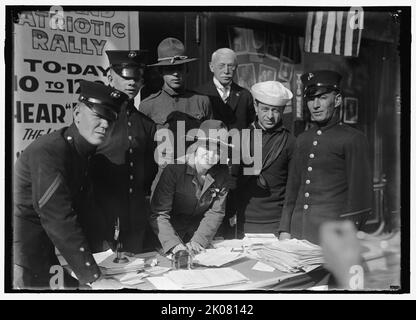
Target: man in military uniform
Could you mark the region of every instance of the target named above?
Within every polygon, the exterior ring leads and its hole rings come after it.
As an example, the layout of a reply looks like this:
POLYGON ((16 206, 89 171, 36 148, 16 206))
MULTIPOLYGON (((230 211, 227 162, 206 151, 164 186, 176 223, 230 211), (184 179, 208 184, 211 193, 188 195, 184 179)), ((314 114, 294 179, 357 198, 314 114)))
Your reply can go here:
POLYGON ((88 159, 95 151, 97 146, 103 142, 119 112, 120 106, 127 98, 122 92, 94 82, 81 81, 80 85, 81 91, 78 104, 74 110, 74 124, 41 137, 29 145, 18 159, 15 166, 14 193, 14 228, 13 238, 14 260, 14 288, 50 288, 50 279, 54 274, 52 266, 60 266, 54 251, 56 247, 68 263, 81 284, 96 282, 100 277, 100 271, 95 262, 81 223, 83 216, 89 205, 88 170, 88 159))
POLYGON ((162 75, 164 82, 162 89, 157 93, 151 95, 140 104, 139 109, 153 120, 159 128, 164 126, 170 114, 175 111, 179 111, 199 120, 200 122, 212 118, 212 114, 211 105, 208 97, 196 93, 188 90, 184 87, 187 70, 187 63, 197 60, 196 58, 187 58, 184 46, 182 42, 175 38, 165 38, 158 46, 158 62, 148 67, 159 67, 159 70, 162 75))
POLYGON ((310 240, 315 243, 319 243, 319 228, 323 222, 342 219, 351 219, 359 229, 365 222, 372 208, 372 171, 370 167, 368 151, 368 145, 366 137, 359 131, 340 122, 339 111, 342 101, 340 90, 341 75, 336 72, 327 70, 304 73, 301 78, 304 85, 304 96, 313 124, 310 129, 298 136, 292 161, 290 168, 285 202, 280 227, 280 239, 286 239, 291 237, 310 240))
POLYGON ((153 156, 155 147, 154 137, 156 126, 152 120, 137 110, 134 104, 134 99, 143 85, 143 72, 147 55, 147 51, 139 50, 118 50, 116 51, 106 51, 110 64, 109 85, 123 92, 128 95, 129 99, 121 108, 120 115, 106 141, 98 149, 91 162, 92 172, 92 179, 96 195, 95 199, 96 209, 90 217, 91 234, 95 235, 94 244, 97 251, 105 250, 107 245, 113 248, 121 244, 123 251, 138 253, 154 249, 156 238, 153 234, 148 223, 150 187, 157 171, 157 166, 153 156), (98 231, 95 227, 95 221, 105 219, 104 230, 98 231), (117 229, 119 235, 114 237, 117 229), (111 174, 103 175, 103 171, 111 174))
POLYGON ((165 38, 158 46, 158 62, 148 67, 158 67, 164 81, 162 89, 157 93, 151 95, 140 104, 139 109, 156 123, 158 129, 166 127, 172 131, 174 140, 170 142, 169 148, 158 150, 157 159, 159 166, 159 170, 152 186, 152 190, 154 190, 158 182, 162 171, 167 163, 173 163, 175 158, 179 158, 185 155, 175 153, 178 139, 185 138, 181 136, 177 136, 176 128, 180 122, 184 124, 185 130, 196 128, 204 121, 212 118, 212 111, 210 102, 208 97, 201 95, 184 88, 187 71, 187 63, 197 60, 196 58, 188 58, 185 52, 185 48, 182 42, 175 38, 165 38))

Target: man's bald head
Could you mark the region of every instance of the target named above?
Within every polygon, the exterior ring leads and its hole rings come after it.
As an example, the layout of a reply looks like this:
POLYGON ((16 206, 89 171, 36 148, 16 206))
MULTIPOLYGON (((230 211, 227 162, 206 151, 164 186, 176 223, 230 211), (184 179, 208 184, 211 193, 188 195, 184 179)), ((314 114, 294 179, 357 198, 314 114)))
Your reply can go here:
POLYGON ((237 58, 236 53, 232 50, 228 48, 221 48, 217 50, 212 54, 211 63, 210 61, 209 65, 211 72, 213 72, 214 76, 223 86, 227 86, 231 84, 233 77, 235 71, 237 67, 237 58))

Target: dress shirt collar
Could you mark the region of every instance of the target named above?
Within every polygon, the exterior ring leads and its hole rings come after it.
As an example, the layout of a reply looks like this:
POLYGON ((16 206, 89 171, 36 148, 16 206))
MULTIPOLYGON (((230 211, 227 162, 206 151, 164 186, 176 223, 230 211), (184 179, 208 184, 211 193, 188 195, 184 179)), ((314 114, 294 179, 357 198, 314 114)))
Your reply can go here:
POLYGON ((213 81, 216 88, 218 92, 223 99, 227 99, 229 97, 231 89, 231 85, 224 86, 214 77, 213 76, 213 81))

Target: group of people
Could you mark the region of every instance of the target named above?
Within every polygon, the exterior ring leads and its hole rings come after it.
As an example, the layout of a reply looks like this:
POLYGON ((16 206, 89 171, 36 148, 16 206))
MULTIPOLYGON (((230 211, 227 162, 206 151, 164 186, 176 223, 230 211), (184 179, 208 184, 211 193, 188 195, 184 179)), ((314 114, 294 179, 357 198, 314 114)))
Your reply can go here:
MULTIPOLYGON (((340 84, 341 78, 337 72, 326 70, 308 72, 303 75, 304 97, 313 126, 295 138, 282 123, 285 106, 293 97, 292 92, 278 81, 261 82, 253 85, 250 91, 234 83, 234 74, 237 68, 237 56, 231 49, 221 48, 213 52, 209 67, 214 77, 193 91, 184 87, 189 64, 196 60, 187 56, 182 42, 175 38, 166 38, 158 45, 158 62, 149 65, 147 50, 112 50, 106 52, 109 60, 108 86, 83 80, 77 106, 74 110, 74 124, 37 139, 24 151, 15 164, 13 234, 14 288, 50 288, 51 266, 58 265, 56 250, 63 256, 75 274, 81 286, 95 286, 104 280, 92 254, 109 249, 135 253, 159 250, 166 254, 186 250, 195 254, 204 250, 215 237, 231 238, 241 237, 246 233, 273 233, 282 240, 293 237, 319 243, 319 227, 326 221, 349 219, 360 229, 371 209, 372 182, 366 139, 362 133, 340 122, 339 111, 342 101, 340 84), (219 161, 225 147, 229 156, 235 146, 227 139, 209 136, 210 130, 227 131, 231 130, 261 132, 261 168, 254 174, 244 175, 245 164, 219 161), (186 130, 199 129, 203 134, 191 137, 192 147, 179 155, 174 148, 160 155, 155 137, 159 129, 169 128, 175 134, 179 121, 185 123, 186 130), (163 80, 163 87, 156 93, 149 95, 143 79, 145 68, 157 68, 163 80), (133 105, 138 95, 141 100, 139 105, 133 105), (159 158, 172 159, 168 164, 159 158)), ((249 150, 254 151, 256 139, 249 139, 249 150)), ((173 135, 174 143, 186 137, 173 135)))

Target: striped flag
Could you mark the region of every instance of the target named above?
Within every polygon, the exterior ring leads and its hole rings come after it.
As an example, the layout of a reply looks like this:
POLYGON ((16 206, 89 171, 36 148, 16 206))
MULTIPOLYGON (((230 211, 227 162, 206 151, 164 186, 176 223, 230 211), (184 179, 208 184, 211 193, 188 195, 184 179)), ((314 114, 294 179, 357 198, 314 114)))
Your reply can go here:
POLYGON ((332 54, 348 56, 358 56, 360 47, 360 43, 364 20, 364 13, 362 9, 352 9, 349 11, 327 11, 309 12, 308 15, 305 36, 305 52, 332 54))

